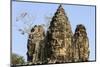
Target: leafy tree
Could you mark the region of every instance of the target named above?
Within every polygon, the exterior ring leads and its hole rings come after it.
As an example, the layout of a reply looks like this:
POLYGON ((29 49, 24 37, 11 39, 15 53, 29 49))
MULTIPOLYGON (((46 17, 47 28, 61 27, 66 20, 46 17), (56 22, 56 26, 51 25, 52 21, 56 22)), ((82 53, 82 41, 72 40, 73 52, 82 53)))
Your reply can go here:
POLYGON ((25 62, 24 58, 22 57, 24 56, 20 56, 14 53, 11 55, 11 63, 14 64, 24 64, 25 62))

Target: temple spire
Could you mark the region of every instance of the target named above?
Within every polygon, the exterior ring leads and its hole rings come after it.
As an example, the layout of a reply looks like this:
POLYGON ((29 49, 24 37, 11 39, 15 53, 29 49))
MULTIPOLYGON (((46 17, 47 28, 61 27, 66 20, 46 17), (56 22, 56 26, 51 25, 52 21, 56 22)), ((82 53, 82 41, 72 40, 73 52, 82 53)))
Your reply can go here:
POLYGON ((61 5, 60 3, 59 8, 62 8, 62 4, 61 5))
POLYGON ((72 60, 68 58, 71 58, 70 53, 72 52, 68 52, 72 50, 70 50, 71 42, 72 32, 70 23, 69 22, 68 18, 65 13, 65 11, 62 6, 61 3, 58 7, 58 8, 53 17, 50 23, 49 29, 47 35, 48 35, 48 39, 47 40, 48 44, 45 45, 49 46, 51 47, 47 47, 48 58, 50 58, 50 59, 49 63, 64 62, 68 62, 72 60))

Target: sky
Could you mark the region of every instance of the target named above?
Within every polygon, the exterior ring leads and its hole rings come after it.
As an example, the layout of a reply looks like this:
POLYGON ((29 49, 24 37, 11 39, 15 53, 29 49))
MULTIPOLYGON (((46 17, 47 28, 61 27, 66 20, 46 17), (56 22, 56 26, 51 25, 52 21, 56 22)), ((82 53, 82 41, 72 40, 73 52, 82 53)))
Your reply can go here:
MULTIPOLYGON (((27 34, 23 35, 18 31, 18 27, 16 26, 17 24, 20 28, 21 25, 23 28, 24 24, 23 26, 22 21, 16 22, 16 18, 19 14, 20 16, 20 13, 24 12, 28 12, 29 14, 33 16, 32 22, 34 25, 38 24, 36 25, 41 24, 46 24, 47 22, 45 18, 47 16, 53 16, 53 15, 56 11, 57 7, 58 9, 59 4, 55 4, 39 3, 23 2, 17 2, 13 1, 12 4, 12 52, 18 54, 22 56, 24 56, 26 62, 27 56, 26 57, 27 47, 27 40, 28 36, 27 34)), ((95 41, 95 19, 96 21, 95 16, 95 6, 89 6, 71 5, 67 4, 65 5, 66 4, 62 5, 65 10, 65 12, 69 19, 73 33, 74 33, 76 26, 76 25, 81 24, 82 24, 86 27, 87 35, 89 39, 89 45, 90 53, 89 60, 95 60, 95 49, 96 51, 95 46, 96 46, 95 41)))

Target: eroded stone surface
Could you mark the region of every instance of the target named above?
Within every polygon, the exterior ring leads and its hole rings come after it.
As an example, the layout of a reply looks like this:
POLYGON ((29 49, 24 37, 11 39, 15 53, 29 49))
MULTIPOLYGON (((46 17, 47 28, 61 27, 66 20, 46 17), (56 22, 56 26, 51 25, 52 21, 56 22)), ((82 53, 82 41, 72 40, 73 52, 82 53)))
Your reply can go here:
POLYGON ((35 26, 31 29, 31 33, 29 35, 28 43, 27 47, 28 49, 27 56, 27 60, 30 62, 35 63, 33 64, 41 63, 43 59, 43 57, 42 59, 44 52, 43 54, 44 44, 44 39, 45 35, 44 32, 45 34, 43 27, 40 25, 36 26, 35 26))
POLYGON ((73 50, 74 48, 73 53, 74 61, 88 61, 89 55, 89 43, 87 35, 85 26, 81 24, 77 25, 74 36, 73 37, 73 50))
POLYGON ((52 51, 51 52, 47 52, 47 53, 51 53, 47 55, 51 55, 47 57, 50 58, 49 62, 54 62, 52 63, 61 62, 70 62, 68 61, 72 59, 70 59, 71 57, 71 51, 70 53, 71 50, 70 49, 71 45, 72 33, 70 24, 68 18, 65 13, 64 10, 61 5, 60 5, 52 19, 52 21, 51 21, 47 35, 48 35, 48 38, 47 41, 48 39, 47 43, 48 41, 47 47, 48 45, 51 47, 48 47, 48 51, 52 51))
POLYGON ((52 63, 56 63, 73 62, 84 61, 88 61, 89 55, 89 43, 87 35, 85 26, 81 24, 77 25, 74 35, 73 34, 72 32, 70 23, 68 18, 62 6, 63 5, 60 5, 54 15, 51 22, 46 34, 45 34, 43 26, 39 25, 38 26, 34 26, 31 30, 31 34, 30 32, 27 46, 28 49, 27 56, 28 63, 29 61, 31 64, 35 64, 52 63))

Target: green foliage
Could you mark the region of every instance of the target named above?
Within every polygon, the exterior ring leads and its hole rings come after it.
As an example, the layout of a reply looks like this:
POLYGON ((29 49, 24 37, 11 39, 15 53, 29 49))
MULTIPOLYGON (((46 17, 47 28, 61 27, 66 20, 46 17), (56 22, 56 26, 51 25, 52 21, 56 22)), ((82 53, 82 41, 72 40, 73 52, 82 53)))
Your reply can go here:
POLYGON ((13 53, 11 56, 11 63, 14 64, 24 64, 25 62, 24 58, 22 57, 24 56, 20 56, 18 55, 13 53))

